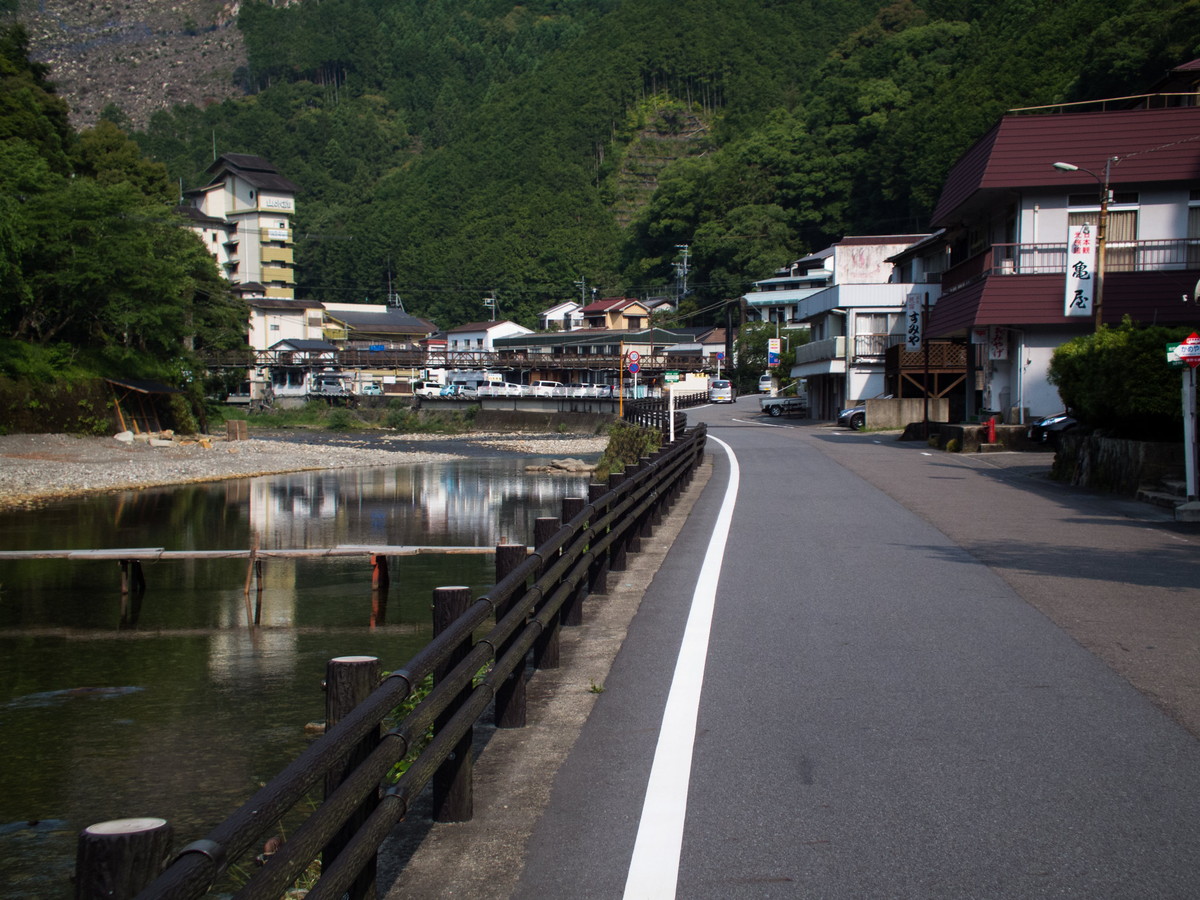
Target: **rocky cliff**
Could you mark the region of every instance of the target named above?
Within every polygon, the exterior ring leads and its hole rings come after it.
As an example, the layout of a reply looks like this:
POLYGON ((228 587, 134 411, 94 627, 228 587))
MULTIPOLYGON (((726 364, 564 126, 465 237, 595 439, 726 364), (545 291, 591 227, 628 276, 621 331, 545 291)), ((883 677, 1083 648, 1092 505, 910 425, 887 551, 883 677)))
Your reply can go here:
POLYGON ((93 125, 109 103, 121 109, 133 127, 144 127, 153 113, 180 103, 202 106, 242 93, 233 81, 236 70, 246 62, 241 35, 236 26, 237 0, 20 0, 15 17, 29 32, 32 58, 51 65, 51 78, 71 108, 72 123, 77 129, 93 125))

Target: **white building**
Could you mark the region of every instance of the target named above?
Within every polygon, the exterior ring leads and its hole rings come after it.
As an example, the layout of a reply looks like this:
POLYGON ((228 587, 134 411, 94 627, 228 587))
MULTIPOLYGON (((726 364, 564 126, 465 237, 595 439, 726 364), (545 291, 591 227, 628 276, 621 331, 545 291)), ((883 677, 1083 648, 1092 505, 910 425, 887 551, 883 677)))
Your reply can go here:
POLYGON ((544 331, 571 331, 584 327, 584 318, 581 312, 582 307, 578 302, 568 301, 553 306, 539 314, 539 327, 544 331))
MULTIPOLYGON (((888 346, 904 341, 903 310, 914 284, 896 281, 896 268, 889 259, 929 235, 849 236, 822 251, 797 261, 788 269, 791 282, 810 286, 789 288, 795 295, 795 322, 809 325, 811 340, 796 350, 791 377, 807 379, 811 413, 815 418, 834 418, 841 407, 886 393, 885 356, 888 346)), ((920 285, 923 290, 937 285, 920 285)))
POLYGON ((491 353, 495 351, 494 340, 534 333, 530 329, 508 320, 470 323, 445 331, 447 342, 447 353, 452 360, 464 354, 491 353))
POLYGON ((205 186, 187 191, 180 209, 216 260, 227 280, 236 285, 254 286, 254 292, 270 298, 293 298, 295 282, 291 218, 295 212, 296 185, 285 178, 268 162, 260 157, 242 154, 224 154, 207 169, 211 181, 205 186))

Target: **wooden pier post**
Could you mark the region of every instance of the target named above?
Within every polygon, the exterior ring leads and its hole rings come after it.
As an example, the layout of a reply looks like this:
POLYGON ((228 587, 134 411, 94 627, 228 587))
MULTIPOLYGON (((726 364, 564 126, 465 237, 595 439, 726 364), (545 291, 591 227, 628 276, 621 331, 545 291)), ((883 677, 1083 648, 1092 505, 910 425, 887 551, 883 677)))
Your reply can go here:
POLYGON ((136 895, 161 872, 171 850, 174 829, 162 818, 145 817, 113 820, 92 825, 81 832, 78 839, 75 878, 75 900, 128 900, 136 895))

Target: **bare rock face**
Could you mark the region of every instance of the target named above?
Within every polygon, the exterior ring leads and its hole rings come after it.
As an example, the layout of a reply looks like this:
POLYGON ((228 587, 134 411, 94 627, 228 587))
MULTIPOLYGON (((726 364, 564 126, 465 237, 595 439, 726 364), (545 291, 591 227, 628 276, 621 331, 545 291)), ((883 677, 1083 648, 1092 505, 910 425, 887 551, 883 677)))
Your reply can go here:
POLYGON ((181 104, 203 106, 243 94, 234 81, 235 71, 247 62, 243 42, 235 23, 239 0, 21 0, 15 17, 29 32, 32 59, 51 65, 50 77, 71 109, 71 123, 77 130, 94 125, 105 107, 112 103, 123 111, 134 128, 144 128, 153 113, 181 104))

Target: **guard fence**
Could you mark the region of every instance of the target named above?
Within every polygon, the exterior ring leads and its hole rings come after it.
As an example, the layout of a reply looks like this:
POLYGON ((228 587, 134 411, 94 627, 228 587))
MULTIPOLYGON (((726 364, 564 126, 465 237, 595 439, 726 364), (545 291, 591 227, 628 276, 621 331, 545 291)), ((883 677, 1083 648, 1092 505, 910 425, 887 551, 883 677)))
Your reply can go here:
POLYGON ((432 782, 433 814, 436 821, 463 821, 472 818, 472 730, 490 708, 498 728, 524 727, 527 668, 557 668, 560 626, 582 625, 584 598, 606 592, 608 572, 625 570, 627 554, 638 552, 690 481, 705 452, 706 428, 699 424, 602 484, 591 484, 588 497, 563 499, 562 517, 537 520, 533 546, 503 545, 496 547, 496 583, 490 592, 472 602, 467 587, 445 587, 434 590, 434 637, 416 656, 381 680, 374 657, 346 657, 330 661, 327 672, 327 732, 205 838, 186 844, 163 869, 173 841, 170 824, 160 819, 125 819, 96 825, 80 834, 75 897, 197 898, 208 892, 235 865, 243 866, 266 841, 261 864, 235 893, 237 900, 278 899, 303 876, 313 878, 313 861, 322 860, 308 899, 374 897, 375 861, 381 843, 408 814, 415 797, 432 782), (314 792, 323 789, 324 799, 283 842, 270 841, 285 816, 296 817, 314 792), (409 767, 391 784, 388 772, 408 757, 409 767), (431 675, 433 688, 417 703, 418 690, 431 675), (395 711, 407 702, 416 706, 397 722, 395 711))

